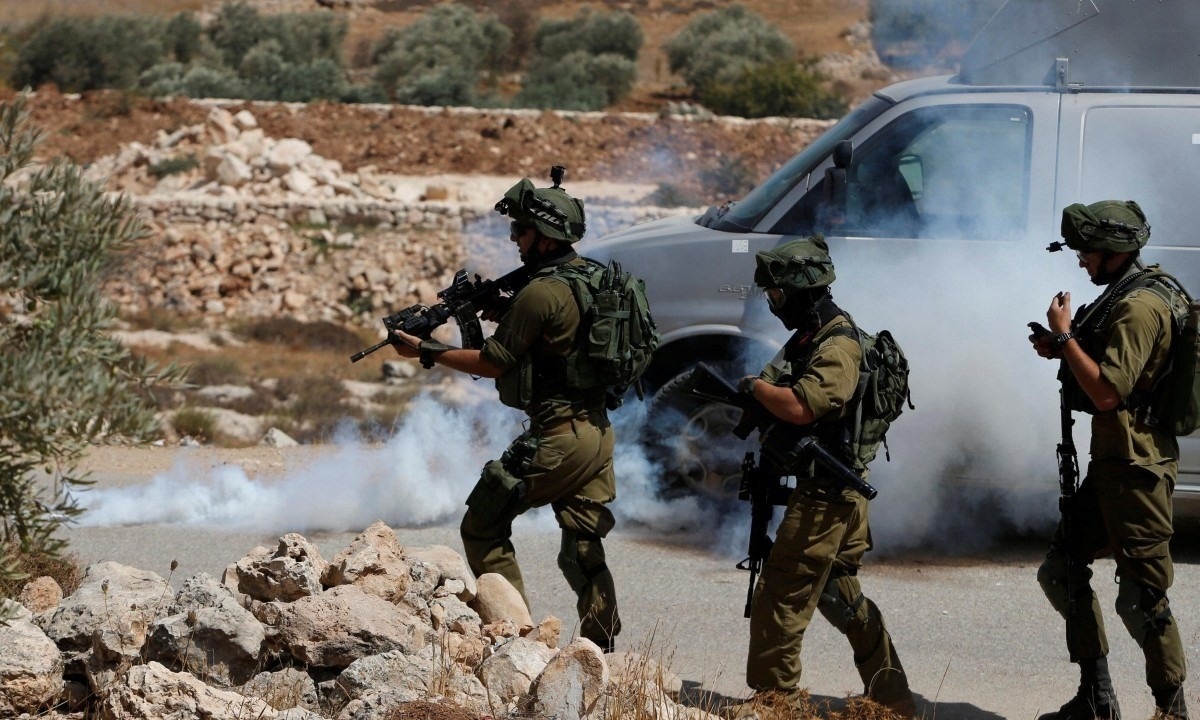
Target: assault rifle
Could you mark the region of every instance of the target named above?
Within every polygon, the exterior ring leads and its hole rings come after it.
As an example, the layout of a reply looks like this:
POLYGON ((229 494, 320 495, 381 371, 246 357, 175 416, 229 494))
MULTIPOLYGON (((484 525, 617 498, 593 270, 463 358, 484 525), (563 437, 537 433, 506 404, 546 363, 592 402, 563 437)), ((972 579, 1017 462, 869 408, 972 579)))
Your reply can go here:
POLYGON ((814 435, 815 426, 796 426, 779 419, 749 394, 740 392, 704 363, 699 363, 691 373, 675 382, 671 390, 704 400, 725 404, 742 409, 742 415, 732 433, 743 440, 755 429, 774 446, 785 445, 783 452, 760 453, 761 463, 756 464, 753 452, 747 452, 743 460, 738 499, 751 502, 751 522, 748 557, 737 564, 737 568, 750 571, 750 577, 744 616, 750 617, 755 582, 773 545, 767 529, 772 519, 774 506, 787 504, 794 487, 788 485, 783 468, 805 458, 812 458, 830 473, 841 486, 849 486, 869 500, 877 496, 877 490, 852 469, 831 454, 814 435))
POLYGON ((1055 447, 1058 464, 1060 490, 1059 503, 1066 569, 1065 590, 1067 594, 1066 629, 1069 647, 1073 647, 1072 642, 1077 613, 1077 603, 1075 595, 1074 578, 1075 567, 1074 546, 1071 517, 1073 511, 1072 507, 1079 483, 1078 455, 1073 439, 1072 427, 1074 423, 1071 411, 1067 406, 1064 390, 1060 388, 1060 410, 1062 441, 1055 447))
POLYGON ((384 340, 351 356, 351 361, 355 362, 395 341, 395 334, 397 330, 428 340, 432 332, 453 317, 459 326, 464 347, 477 349, 483 346, 483 338, 478 313, 483 310, 492 309, 505 302, 528 283, 536 269, 524 265, 495 280, 483 279, 477 273, 471 281, 465 269, 458 270, 450 286, 436 293, 441 302, 431 306, 416 304, 383 318, 382 322, 388 334, 384 340))

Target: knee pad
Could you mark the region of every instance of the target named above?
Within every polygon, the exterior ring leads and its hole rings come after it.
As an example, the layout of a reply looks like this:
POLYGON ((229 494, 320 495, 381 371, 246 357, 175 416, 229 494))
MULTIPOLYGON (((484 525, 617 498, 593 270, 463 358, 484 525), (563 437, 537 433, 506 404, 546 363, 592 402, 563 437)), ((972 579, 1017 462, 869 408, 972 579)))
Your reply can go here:
POLYGON ((1165 591, 1120 578, 1116 604, 1116 611, 1129 633, 1140 647, 1149 635, 1163 633, 1173 617, 1165 591))
POLYGON ((577 592, 591 583, 595 577, 608 570, 602 544, 599 537, 573 530, 563 529, 558 564, 570 587, 577 592))
POLYGON ((859 591, 854 599, 847 603, 841 598, 840 581, 847 575, 831 574, 820 594, 818 602, 818 608, 822 615, 837 629, 842 633, 846 634, 851 623, 857 615, 859 610, 865 601, 865 596, 859 591))

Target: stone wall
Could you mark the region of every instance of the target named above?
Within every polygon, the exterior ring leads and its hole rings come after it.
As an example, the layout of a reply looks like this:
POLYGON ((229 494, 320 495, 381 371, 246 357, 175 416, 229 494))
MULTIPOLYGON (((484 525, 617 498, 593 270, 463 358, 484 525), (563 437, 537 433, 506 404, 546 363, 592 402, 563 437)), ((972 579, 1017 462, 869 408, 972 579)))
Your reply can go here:
MULTIPOLYGON (((487 275, 499 275, 516 265, 516 255, 508 241, 508 223, 487 203, 461 201, 445 189, 431 185, 417 202, 401 198, 397 179, 376 175, 366 168, 344 173, 338 163, 316 156, 302 140, 265 138, 248 112, 231 113, 215 107, 205 124, 162 135, 152 146, 132 145, 88 168, 90 175, 125 193, 142 213, 151 232, 107 286, 107 294, 126 314, 165 310, 218 324, 226 319, 288 314, 300 319, 353 323, 374 323, 379 316, 417 302, 436 303, 436 294, 463 267, 487 275), (154 171, 167 161, 200 157, 185 171, 162 175, 154 171)), ((665 209, 587 199, 588 237, 688 209, 665 209)))

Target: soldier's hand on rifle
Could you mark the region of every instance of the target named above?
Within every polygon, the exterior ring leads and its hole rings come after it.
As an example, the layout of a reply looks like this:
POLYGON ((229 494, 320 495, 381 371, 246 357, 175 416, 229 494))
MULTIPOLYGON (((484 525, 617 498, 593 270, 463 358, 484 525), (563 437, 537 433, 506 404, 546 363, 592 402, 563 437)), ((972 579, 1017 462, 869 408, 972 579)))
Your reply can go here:
POLYGON ((421 339, 400 330, 389 331, 389 340, 396 351, 401 357, 417 359, 420 355, 419 347, 421 339))

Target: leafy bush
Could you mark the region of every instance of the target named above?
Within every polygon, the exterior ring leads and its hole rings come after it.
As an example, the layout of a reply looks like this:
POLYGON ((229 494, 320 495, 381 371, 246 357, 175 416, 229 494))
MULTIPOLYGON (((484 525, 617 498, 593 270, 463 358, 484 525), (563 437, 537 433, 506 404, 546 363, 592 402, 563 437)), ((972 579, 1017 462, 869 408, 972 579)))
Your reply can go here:
POLYGON ((336 100, 342 97, 346 89, 344 74, 337 64, 326 58, 319 58, 309 63, 292 63, 285 60, 280 43, 272 38, 252 48, 245 56, 239 68, 239 77, 245 86, 245 96, 250 99, 306 102, 316 99, 336 100))
POLYGON ((180 13, 169 20, 165 28, 164 36, 167 49, 176 61, 184 64, 189 63, 200 54, 202 44, 203 28, 199 21, 190 13, 180 13))
POLYGON ((503 71, 516 71, 524 66, 530 49, 534 44, 534 38, 540 23, 536 0, 501 0, 490 4, 498 19, 511 33, 509 50, 500 61, 499 69, 503 71))
POLYGON ((534 38, 534 52, 522 89, 514 99, 516 106, 576 110, 600 110, 622 99, 632 90, 637 74, 636 60, 643 41, 642 31, 635 18, 627 12, 597 13, 586 6, 573 18, 564 20, 543 20, 534 38))
POLYGON ((82 91, 105 88, 132 88, 140 74, 150 67, 167 59, 168 51, 162 40, 166 37, 166 22, 158 18, 122 16, 104 16, 93 18, 72 18, 44 19, 34 24, 20 48, 10 82, 15 87, 35 87, 52 82, 65 91, 82 91))
POLYGON ((529 73, 521 90, 513 101, 517 106, 574 110, 601 110, 627 95, 633 87, 637 72, 636 63, 622 56, 615 54, 594 55, 581 51, 567 55, 556 63, 537 63, 529 73))
POLYGON ((576 52, 583 52, 593 55, 614 54, 636 62, 643 40, 643 31, 634 16, 627 12, 621 11, 607 13, 594 11, 585 5, 573 19, 548 19, 541 22, 534 37, 534 55, 538 62, 550 62, 560 60, 576 52))
POLYGON ((698 94, 700 102, 715 113, 752 118, 779 116, 817 118, 838 118, 847 111, 847 102, 827 85, 829 80, 815 69, 815 60, 807 60, 799 63, 784 61, 744 68, 733 82, 710 82, 700 87, 698 94))
POLYGON ((739 3, 728 7, 699 15, 666 42, 663 47, 668 59, 670 70, 682 76, 691 87, 697 89, 716 83, 733 83, 748 68, 758 65, 794 59, 794 51, 791 41, 778 29, 770 24, 761 16, 748 10, 739 3))
POLYGON ((373 52, 378 64, 374 80, 398 102, 428 105, 466 105, 474 103, 477 85, 490 79, 489 72, 498 66, 508 50, 512 34, 493 14, 478 16, 464 5, 451 4, 434 7, 408 27, 386 34, 373 52))
POLYGON ((118 256, 147 234, 143 223, 126 198, 108 198, 100 186, 84 181, 79 168, 61 158, 31 170, 38 135, 27 127, 24 96, 13 102, 0 104, 0 215, 6 217, 0 228, 0 343, 6 350, 0 357, 0 490, 0 579, 16 580, 22 573, 10 548, 57 556, 66 544, 53 535, 60 525, 80 513, 68 490, 87 481, 76 468, 88 444, 112 436, 146 440, 157 431, 153 403, 145 390, 157 383, 174 381, 179 374, 170 368, 160 372, 132 354, 109 333, 116 309, 102 298, 100 287, 106 275, 114 271, 118 256), (48 468, 56 481, 49 498, 36 476, 48 468))

